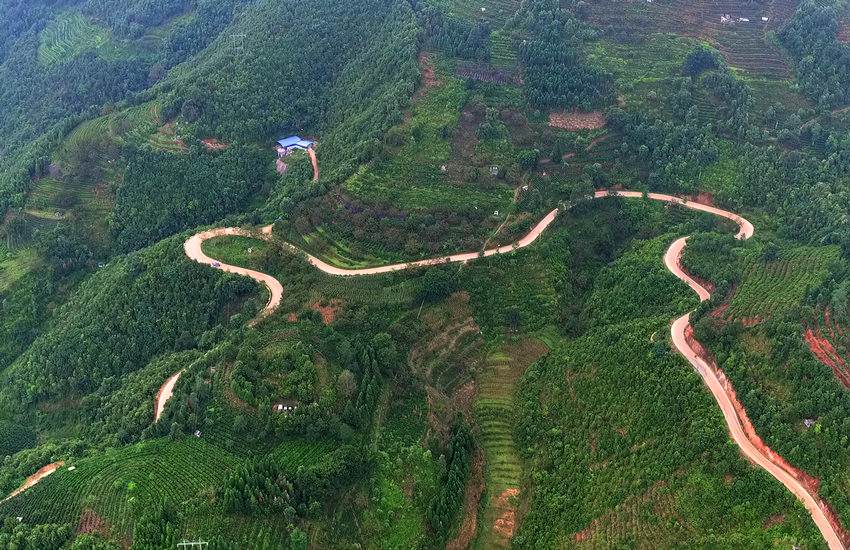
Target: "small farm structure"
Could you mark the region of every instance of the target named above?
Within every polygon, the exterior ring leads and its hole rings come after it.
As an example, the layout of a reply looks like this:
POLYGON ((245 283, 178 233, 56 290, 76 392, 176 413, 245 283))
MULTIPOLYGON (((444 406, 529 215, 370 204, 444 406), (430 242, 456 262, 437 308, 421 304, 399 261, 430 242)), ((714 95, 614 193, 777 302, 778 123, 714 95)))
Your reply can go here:
POLYGON ((297 150, 304 150, 304 151, 314 148, 315 142, 311 140, 304 139, 296 135, 294 135, 278 140, 276 149, 279 157, 281 158, 287 156, 297 150))

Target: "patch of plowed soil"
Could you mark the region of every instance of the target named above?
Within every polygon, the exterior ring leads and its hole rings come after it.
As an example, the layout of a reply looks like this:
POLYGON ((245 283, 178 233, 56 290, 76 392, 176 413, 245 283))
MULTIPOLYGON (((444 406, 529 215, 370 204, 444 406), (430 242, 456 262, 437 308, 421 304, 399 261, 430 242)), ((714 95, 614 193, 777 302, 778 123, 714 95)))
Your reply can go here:
POLYGON ((87 508, 82 512, 79 523, 76 530, 78 534, 94 533, 102 535, 106 537, 109 532, 105 520, 92 510, 87 508))
POLYGON ((603 113, 599 111, 585 112, 574 111, 572 112, 554 112, 549 114, 549 126, 570 131, 589 130, 593 130, 603 128, 606 124, 606 120, 603 113))
POLYGON ((448 541, 446 545, 446 550, 465 550, 469 547, 477 531, 477 521, 479 504, 484 488, 484 457, 481 448, 476 448, 474 453, 470 471, 469 479, 467 483, 464 498, 463 519, 460 528, 456 537, 448 541))

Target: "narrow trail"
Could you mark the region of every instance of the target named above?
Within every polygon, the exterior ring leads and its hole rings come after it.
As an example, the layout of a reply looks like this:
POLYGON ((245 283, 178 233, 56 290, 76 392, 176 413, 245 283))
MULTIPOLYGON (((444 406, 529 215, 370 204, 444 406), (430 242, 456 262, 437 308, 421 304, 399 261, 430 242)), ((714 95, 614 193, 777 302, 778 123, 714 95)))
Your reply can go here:
POLYGON ((314 175, 313 176, 313 182, 317 182, 319 179, 319 171, 318 160, 315 151, 311 148, 307 149, 308 157, 310 157, 313 168, 314 175))
MULTIPOLYGON (((779 481, 803 503, 831 549, 845 549, 840 535, 843 531, 834 514, 817 494, 817 482, 794 467, 766 446, 755 432, 729 381, 718 367, 709 363, 703 348, 693 337, 689 312, 674 321, 671 328, 672 344, 700 375, 720 407, 731 437, 748 459, 764 469, 779 481)), ((479 258, 508 253, 529 246, 548 228, 558 215, 560 209, 553 209, 524 237, 513 244, 476 252, 463 253, 410 262, 358 269, 344 269, 333 266, 287 243, 282 243, 289 249, 304 255, 308 262, 326 274, 340 276, 363 276, 394 272, 419 267, 471 261, 479 258)), ((265 226, 259 232, 238 228, 221 228, 204 231, 189 238, 184 245, 185 254, 192 260, 219 268, 224 271, 250 277, 266 286, 270 293, 269 302, 252 324, 275 312, 280 303, 283 291, 282 284, 272 276, 252 270, 222 263, 203 254, 202 243, 211 238, 232 235, 247 236, 272 241, 272 226, 265 226)), ((744 241, 754 235, 754 227, 749 221, 734 213, 666 194, 631 191, 603 191, 596 191, 593 198, 598 199, 609 197, 642 198, 680 205, 687 208, 712 214, 732 221, 740 227, 736 237, 744 241)), ((710 298, 710 292, 683 270, 680 260, 688 238, 683 237, 673 242, 665 254, 664 263, 671 273, 691 287, 702 302, 710 298)), ((165 400, 160 400, 160 405, 164 406, 165 400)))
POLYGON ((178 380, 184 371, 182 370, 174 374, 166 380, 160 388, 154 402, 154 422, 157 422, 160 418, 164 410, 166 402, 171 398, 175 386, 178 380))
POLYGON ((64 461, 59 461, 44 466, 38 470, 38 471, 26 478, 23 484, 2 500, 4 502, 14 497, 35 485, 58 469, 64 465, 64 461))

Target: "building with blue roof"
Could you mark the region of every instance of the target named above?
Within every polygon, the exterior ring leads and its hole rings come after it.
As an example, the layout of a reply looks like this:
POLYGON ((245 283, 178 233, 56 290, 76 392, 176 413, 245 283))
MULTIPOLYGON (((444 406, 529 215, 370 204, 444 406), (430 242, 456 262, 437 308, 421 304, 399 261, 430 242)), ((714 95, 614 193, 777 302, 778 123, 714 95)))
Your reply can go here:
POLYGON ((278 140, 277 142, 278 148, 277 148, 279 155, 284 156, 289 154, 294 150, 307 150, 311 148, 315 145, 314 141, 301 138, 300 136, 294 135, 278 140))

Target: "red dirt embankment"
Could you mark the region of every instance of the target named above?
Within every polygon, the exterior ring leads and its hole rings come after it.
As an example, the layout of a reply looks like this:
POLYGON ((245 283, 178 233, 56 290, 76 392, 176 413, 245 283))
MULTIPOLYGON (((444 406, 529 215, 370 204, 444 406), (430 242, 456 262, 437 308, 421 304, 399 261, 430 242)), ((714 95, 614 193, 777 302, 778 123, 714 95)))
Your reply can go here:
POLYGON ((713 372, 734 407, 735 413, 739 420, 749 441, 765 456, 774 464, 796 479, 815 499, 819 507, 840 539, 842 546, 846 547, 850 541, 850 534, 845 530, 831 506, 819 497, 819 480, 791 464, 766 444, 757 433, 748 416, 745 408, 738 398, 734 388, 716 362, 713 356, 694 338, 692 326, 688 325, 685 331, 685 338, 690 346, 713 372))
POLYGON ((160 388, 154 402, 154 420, 155 422, 159 420, 164 410, 166 404, 173 394, 174 388, 178 379, 182 375, 183 371, 181 370, 174 374, 166 380, 160 388))
POLYGON ((36 472, 28 477, 21 486, 11 493, 3 500, 4 502, 14 497, 40 482, 42 480, 64 465, 64 461, 59 461, 44 466, 36 472))
MULTIPOLYGON (((820 327, 804 326, 804 339, 812 354, 822 363, 830 368, 836 377, 845 387, 850 388, 850 370, 846 361, 838 352, 820 327)), ((824 314, 825 322, 830 338, 835 338, 836 327, 832 324, 829 309, 824 314)), ((837 330, 841 331, 840 326, 837 330)))

